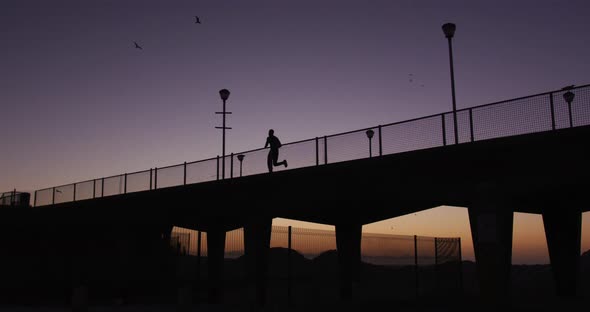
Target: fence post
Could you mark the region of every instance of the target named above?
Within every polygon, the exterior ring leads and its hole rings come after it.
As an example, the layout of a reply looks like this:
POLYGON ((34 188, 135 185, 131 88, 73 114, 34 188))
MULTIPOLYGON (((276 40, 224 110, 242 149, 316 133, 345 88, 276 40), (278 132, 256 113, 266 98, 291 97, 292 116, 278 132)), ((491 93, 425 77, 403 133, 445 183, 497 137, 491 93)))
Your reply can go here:
POLYGON ((37 201, 37 189, 34 193, 34 202, 33 206, 36 207, 37 201))
POLYGON ((434 237, 434 261, 435 265, 434 266, 435 286, 438 290, 439 285, 438 280, 439 263, 438 260, 438 238, 436 237, 434 237))
POLYGON ((327 136, 324 136, 324 164, 327 164, 328 162, 327 145, 327 136))
POLYGON ((96 179, 93 179, 93 200, 96 196, 96 179))
POLYGON ((103 176, 101 183, 101 197, 104 197, 104 178, 103 176))
POLYGON ((460 291, 463 295, 464 292, 463 277, 463 267, 462 258, 461 243, 461 239, 459 236, 458 241, 458 248, 459 266, 459 283, 460 291))
POLYGON ((158 181, 157 177, 158 179, 157 172, 158 174, 158 169, 156 166, 154 169, 154 189, 157 189, 157 179, 158 181))
POLYGON ((552 130, 555 130, 555 118, 554 107, 553 94, 552 92, 549 94, 550 98, 550 104, 551 120, 551 124, 552 130))
POLYGON ((53 187, 52 190, 52 204, 55 204, 55 187, 53 187))
POLYGON ((124 194, 128 193, 127 192, 127 173, 125 173, 124 176, 124 194))
POLYGON ((218 154, 216 159, 217 161, 217 171, 216 169, 217 173, 215 174, 217 174, 217 178, 215 179, 219 180, 219 164, 220 166, 219 161, 219 156, 218 154))
POLYGON ((379 156, 382 156, 383 152, 382 151, 382 127, 380 124, 378 127, 378 132, 379 148, 379 156))
POLYGON ((150 168, 150 172, 149 176, 150 174, 149 185, 149 190, 152 190, 152 168, 150 168))
POLYGON ((287 297, 288 295, 287 301, 289 306, 291 305, 292 301, 292 264, 291 260, 292 256, 292 226, 288 226, 288 248, 287 269, 287 297))
POLYGON ((197 279, 198 285, 200 285, 200 281, 201 263, 201 250, 202 232, 200 231, 198 231, 197 240, 197 279))
POLYGON ((470 136, 471 142, 474 142, 474 134, 473 123, 472 110, 470 107, 469 111, 469 115, 470 129, 470 136))
POLYGON ((442 130, 443 146, 446 146, 447 144, 446 136, 446 132, 445 115, 444 114, 445 113, 441 114, 442 126, 442 130))
POLYGON ((73 188, 73 201, 76 201, 76 183, 74 183, 73 188))
POLYGON ((316 166, 320 165, 319 164, 319 140, 317 136, 315 139, 316 161, 316 166))
POLYGON ((233 167, 234 153, 231 153, 230 156, 230 178, 233 178, 233 167))
POLYGON ((414 254, 415 262, 414 260, 415 278, 415 286, 416 298, 420 297, 419 296, 419 279, 418 260, 417 239, 417 235, 414 235, 414 254))
POLYGON ((185 160, 184 165, 184 170, 183 177, 184 175, 183 180, 183 185, 186 185, 187 177, 187 164, 185 160))

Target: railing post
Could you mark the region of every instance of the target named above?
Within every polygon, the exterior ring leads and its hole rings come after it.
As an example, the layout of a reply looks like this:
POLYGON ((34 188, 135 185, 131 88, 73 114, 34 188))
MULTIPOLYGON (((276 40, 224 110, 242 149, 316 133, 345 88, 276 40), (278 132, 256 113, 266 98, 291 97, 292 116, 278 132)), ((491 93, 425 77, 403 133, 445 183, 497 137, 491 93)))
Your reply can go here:
POLYGON ((52 204, 55 204, 55 187, 53 187, 52 190, 52 204))
POLYGON ((473 121, 472 110, 470 107, 469 111, 469 115, 470 129, 470 138, 471 142, 474 142, 474 136, 473 121))
POLYGON ((418 259, 418 254, 417 235, 414 235, 414 254, 415 262, 414 260, 415 278, 415 284, 416 298, 420 297, 419 296, 419 278, 418 259))
POLYGON ((34 193, 34 202, 33 206, 36 207, 37 201, 37 189, 34 193))
POLYGON ((152 173, 153 175, 152 170, 152 169, 151 167, 149 172, 150 172, 149 176, 150 174, 149 185, 149 190, 152 190, 152 173))
POLYGON ((327 136, 324 136, 324 164, 327 164, 328 162, 327 145, 327 136))
POLYGON ((73 201, 76 201, 76 183, 74 183, 73 188, 73 201))
POLYGON ((128 193, 127 192, 127 173, 125 173, 124 176, 124 194, 128 193))
POLYGON ((379 148, 379 156, 381 156, 383 155, 382 146, 382 127, 380 124, 378 127, 378 132, 379 148))
POLYGON ((445 117, 445 113, 441 114, 442 128, 442 132, 443 146, 445 146, 447 145, 446 134, 446 128, 445 117))
POLYGON ((551 121, 551 129, 554 130, 555 130, 555 116, 554 107, 553 94, 552 92, 549 94, 550 98, 550 103, 551 121))
POLYGON ((93 179, 93 199, 96 198, 96 179, 93 179))
POLYGON ((232 152, 230 155, 230 178, 233 178, 233 169, 234 165, 233 167, 234 154, 232 152))
POLYGON ((319 140, 317 136, 315 139, 316 161, 316 166, 320 165, 319 164, 319 140))
POLYGON ((187 164, 185 160, 184 164, 183 181, 183 185, 186 185, 187 177, 187 164))
POLYGON ((158 174, 158 169, 159 168, 155 167, 154 172, 154 189, 157 189, 157 179, 158 181, 157 177, 158 179, 157 172, 158 174))
POLYGON ((101 183, 101 197, 104 197, 104 178, 103 176, 101 183))
POLYGON ((217 176, 216 180, 219 180, 219 176, 220 162, 219 163, 220 159, 219 155, 218 154, 216 159, 217 161, 217 176))

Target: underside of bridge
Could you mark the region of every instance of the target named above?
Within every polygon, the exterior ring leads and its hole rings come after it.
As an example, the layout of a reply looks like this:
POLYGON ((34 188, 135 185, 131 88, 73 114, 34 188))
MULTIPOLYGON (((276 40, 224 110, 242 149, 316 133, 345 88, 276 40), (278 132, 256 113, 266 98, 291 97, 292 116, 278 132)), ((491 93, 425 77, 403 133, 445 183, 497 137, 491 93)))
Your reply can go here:
POLYGON ((52 244, 60 242, 63 253, 88 254, 87 240, 79 240, 82 236, 93 237, 95 242, 115 240, 115 236, 126 237, 118 253, 135 243, 153 246, 170 232, 173 225, 208 232, 210 302, 221 302, 223 289, 221 282, 225 232, 242 227, 245 231, 245 245, 251 277, 259 288, 257 299, 260 304, 264 303, 265 274, 267 265, 272 219, 277 217, 335 225, 341 270, 341 293, 344 299, 351 297, 360 262, 360 241, 362 225, 444 205, 460 206, 468 209, 482 296, 495 301, 509 296, 513 212, 542 213, 558 295, 576 295, 580 251, 581 213, 588 210, 585 193, 588 189, 590 126, 547 132, 474 142, 318 166, 127 194, 26 209, 3 213, 2 220, 10 220, 10 226, 3 222, 3 242, 13 239, 15 234, 25 232, 52 244))

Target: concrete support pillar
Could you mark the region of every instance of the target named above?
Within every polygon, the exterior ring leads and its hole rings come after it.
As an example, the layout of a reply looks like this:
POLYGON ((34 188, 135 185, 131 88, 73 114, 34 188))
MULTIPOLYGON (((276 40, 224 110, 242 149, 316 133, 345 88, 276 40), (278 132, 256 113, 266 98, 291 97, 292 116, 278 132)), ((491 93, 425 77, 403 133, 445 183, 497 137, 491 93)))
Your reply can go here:
POLYGON ((224 229, 214 229, 207 232, 207 255, 208 273, 209 295, 209 303, 215 304, 223 302, 223 289, 222 285, 223 277, 223 269, 226 233, 224 229))
POLYGON ((548 207, 542 214, 544 226, 548 247, 551 265, 554 277, 556 293, 559 296, 576 296, 578 287, 578 279, 580 267, 581 237, 581 223, 582 215, 580 210, 569 207, 557 207, 558 203, 556 206, 548 207))
POLYGON ((272 224, 272 219, 266 219, 253 223, 246 224, 244 227, 244 236, 245 252, 248 269, 248 279, 255 284, 255 290, 256 304, 259 306, 265 306, 267 299, 267 278, 269 263, 269 254, 272 224))
POLYGON ((342 300, 352 300, 352 295, 353 283, 360 283, 361 248, 362 224, 336 224, 336 239, 338 258, 340 270, 340 295, 342 300))
POLYGON ((468 208, 471 230, 473 241, 477 272, 482 299, 488 299, 492 303, 506 303, 510 296, 510 280, 512 249, 513 225, 513 211, 502 199, 503 194, 494 189, 485 188, 473 206, 468 208))

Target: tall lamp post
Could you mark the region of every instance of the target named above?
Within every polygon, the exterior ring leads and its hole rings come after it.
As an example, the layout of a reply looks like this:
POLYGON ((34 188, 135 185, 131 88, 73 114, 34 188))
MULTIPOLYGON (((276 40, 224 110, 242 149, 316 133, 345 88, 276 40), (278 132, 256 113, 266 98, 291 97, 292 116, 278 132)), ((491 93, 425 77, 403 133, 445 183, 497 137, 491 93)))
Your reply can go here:
POLYGON ((220 96, 223 102, 223 111, 221 112, 216 112, 216 114, 222 114, 223 116, 223 120, 222 127, 216 127, 214 128, 221 129, 222 129, 222 179, 226 178, 225 177, 225 130, 227 129, 231 129, 231 127, 226 127, 226 116, 227 114, 231 114, 231 112, 226 112, 226 101, 228 98, 230 94, 229 90, 225 89, 223 89, 219 91, 220 96))
POLYGON ((240 177, 242 177, 242 162, 245 156, 243 154, 239 154, 238 156, 237 154, 237 157, 240 163, 240 177))
POLYGON ((574 99, 575 95, 571 90, 568 90, 572 88, 570 87, 563 88, 569 91, 563 94, 564 99, 568 104, 568 110, 570 127, 573 127, 573 125, 572 111, 571 104, 574 99))
POLYGON ((366 131, 366 134, 369 140, 369 149, 370 159, 372 156, 372 138, 374 135, 374 131, 371 129, 370 129, 366 131))
POLYGON ((445 36, 448 40, 449 53, 450 65, 451 85, 452 91, 453 116, 454 124, 454 132, 455 144, 458 144, 458 132, 456 110, 455 90, 454 75, 453 61, 452 48, 452 39, 454 35, 456 29, 456 25, 452 23, 445 23, 442 27, 445 36))

